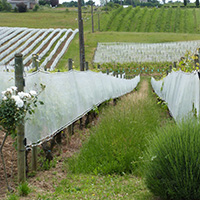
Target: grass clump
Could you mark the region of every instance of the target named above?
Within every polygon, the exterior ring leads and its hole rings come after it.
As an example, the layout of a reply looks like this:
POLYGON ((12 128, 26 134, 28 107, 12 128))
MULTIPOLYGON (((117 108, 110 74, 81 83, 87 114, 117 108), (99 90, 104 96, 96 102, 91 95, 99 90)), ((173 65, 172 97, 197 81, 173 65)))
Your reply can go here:
POLYGON ((27 196, 31 191, 31 189, 29 187, 27 182, 23 182, 25 183, 20 184, 18 188, 19 195, 22 196, 27 196))
POLYGON ((146 169, 146 180, 147 186, 153 194, 162 198, 162 199, 185 200, 193 200, 200 199, 200 155, 199 151, 200 147, 200 126, 197 122, 188 120, 177 125, 169 125, 164 128, 157 131, 158 136, 155 137, 151 143, 148 153, 149 162, 147 162, 146 169))

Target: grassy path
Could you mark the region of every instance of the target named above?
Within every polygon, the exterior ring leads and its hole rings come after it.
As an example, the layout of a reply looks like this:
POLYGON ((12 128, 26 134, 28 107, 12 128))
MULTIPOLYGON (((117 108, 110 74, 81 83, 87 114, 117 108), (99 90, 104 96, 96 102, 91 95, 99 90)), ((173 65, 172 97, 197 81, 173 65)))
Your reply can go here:
MULTIPOLYGON (((70 145, 74 145, 78 141, 80 142, 82 136, 79 133, 75 135, 70 144, 65 142, 65 146, 60 147, 60 155, 55 158, 57 162, 56 166, 47 171, 39 171, 36 176, 28 180, 31 193, 22 199, 37 199, 50 200, 57 199, 61 200, 68 199, 122 199, 151 200, 155 199, 146 187, 141 171, 140 166, 141 161, 138 160, 138 157, 142 157, 148 140, 152 138, 154 130, 168 120, 168 116, 165 110, 161 109, 156 103, 156 98, 151 89, 149 79, 143 77, 136 91, 131 93, 121 98, 116 106, 106 106, 101 112, 98 125, 93 128, 88 135, 88 140, 81 149, 76 163, 74 167, 75 173, 70 173, 69 168, 72 163, 68 160, 69 154, 70 145), (99 168, 98 163, 101 161, 96 157, 100 157, 110 162, 101 163, 105 170, 114 169, 107 173, 99 168), (121 158, 117 164, 118 168, 112 163, 121 158), (95 169, 90 168, 92 164, 96 165, 95 169), (95 158, 97 163, 92 159, 95 158), (122 165, 126 166, 123 169, 122 165), (102 151, 98 148, 101 147, 102 151), (89 171, 83 169, 89 169, 89 171)), ((16 192, 13 196, 20 199, 16 192)))

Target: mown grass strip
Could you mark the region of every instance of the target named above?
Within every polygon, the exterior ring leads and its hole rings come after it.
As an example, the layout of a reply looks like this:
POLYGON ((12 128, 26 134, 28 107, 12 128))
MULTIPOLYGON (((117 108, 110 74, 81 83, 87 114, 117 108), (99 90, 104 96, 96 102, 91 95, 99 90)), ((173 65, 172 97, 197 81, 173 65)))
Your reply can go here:
POLYGON ((69 167, 72 172, 75 173, 109 174, 118 174, 129 173, 140 174, 141 160, 143 153, 147 147, 147 140, 152 137, 157 127, 161 126, 167 118, 166 111, 161 110, 159 106, 156 103, 155 97, 150 90, 150 84, 145 79, 141 84, 140 92, 126 96, 123 100, 119 102, 117 106, 104 110, 102 115, 100 124, 92 130, 88 141, 83 146, 79 154, 78 154, 69 161, 69 167))

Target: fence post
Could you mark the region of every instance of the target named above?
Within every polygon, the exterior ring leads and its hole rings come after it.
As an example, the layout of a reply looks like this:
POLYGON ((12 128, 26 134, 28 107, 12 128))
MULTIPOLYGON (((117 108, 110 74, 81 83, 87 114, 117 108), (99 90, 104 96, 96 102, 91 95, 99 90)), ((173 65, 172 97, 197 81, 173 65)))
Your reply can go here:
POLYGON ((176 62, 174 62, 174 68, 176 68, 176 62))
MULTIPOLYGON (((26 178, 26 174, 25 159, 25 155, 26 151, 25 146, 26 144, 24 126, 24 121, 22 121, 22 123, 16 127, 17 133, 17 157, 18 175, 18 182, 25 182, 26 178)), ((19 54, 15 54, 15 86, 17 87, 18 91, 19 92, 24 91, 24 87, 25 83, 24 81, 23 74, 24 70, 22 56, 23 56, 20 52, 19 54)))
POLYGON ((32 166, 32 171, 37 171, 37 146, 33 146, 32 151, 32 155, 31 160, 32 158, 31 162, 32 166))
POLYGON ((100 17, 98 12, 98 30, 100 33, 100 17))
MULTIPOLYGON (((74 133, 74 123, 70 124, 72 125, 69 125, 67 129, 68 129, 68 131, 69 135, 73 135, 74 133)), ((68 69, 69 71, 72 70, 72 62, 73 62, 71 58, 69 58, 68 61, 68 69)))
POLYGON ((170 72, 172 72, 172 66, 170 64, 170 72))
POLYGON ((109 69, 106 70, 107 75, 109 75, 109 69))
POLYGON ((200 48, 198 48, 198 61, 200 65, 200 48))
POLYGON ((89 69, 89 67, 88 62, 85 62, 85 68, 87 72, 89 69))
POLYGON ((36 54, 33 54, 32 57, 32 67, 33 69, 36 68, 36 54))
POLYGON ((68 60, 68 69, 69 71, 72 70, 73 66, 72 68, 72 63, 73 61, 70 57, 68 60))

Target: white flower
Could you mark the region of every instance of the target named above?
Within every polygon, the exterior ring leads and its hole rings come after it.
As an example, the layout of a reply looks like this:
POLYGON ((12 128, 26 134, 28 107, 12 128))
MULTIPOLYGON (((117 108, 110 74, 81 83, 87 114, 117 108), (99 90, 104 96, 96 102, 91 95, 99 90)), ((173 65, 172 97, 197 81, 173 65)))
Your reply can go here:
POLYGON ((11 90, 13 89, 9 88, 5 91, 11 94, 14 92, 11 90))
POLYGON ((17 87, 15 86, 11 86, 13 87, 10 87, 13 91, 17 91, 17 87))
POLYGON ((157 159, 157 156, 153 156, 151 159, 152 162, 156 157, 157 159))
POLYGON ((14 95, 10 98, 14 99, 17 106, 19 108, 23 107, 24 103, 19 96, 15 95, 14 95))
POLYGON ((6 92, 7 91, 2 91, 2 96, 5 96, 6 92))
POLYGON ((4 101, 8 99, 7 98, 5 95, 3 98, 4 101))
POLYGON ((31 96, 36 96, 37 94, 37 92, 33 90, 29 90, 31 91, 29 92, 31 96))
POLYGON ((18 96, 22 99, 25 98, 29 98, 30 100, 31 96, 29 93, 22 92, 18 92, 18 96))

